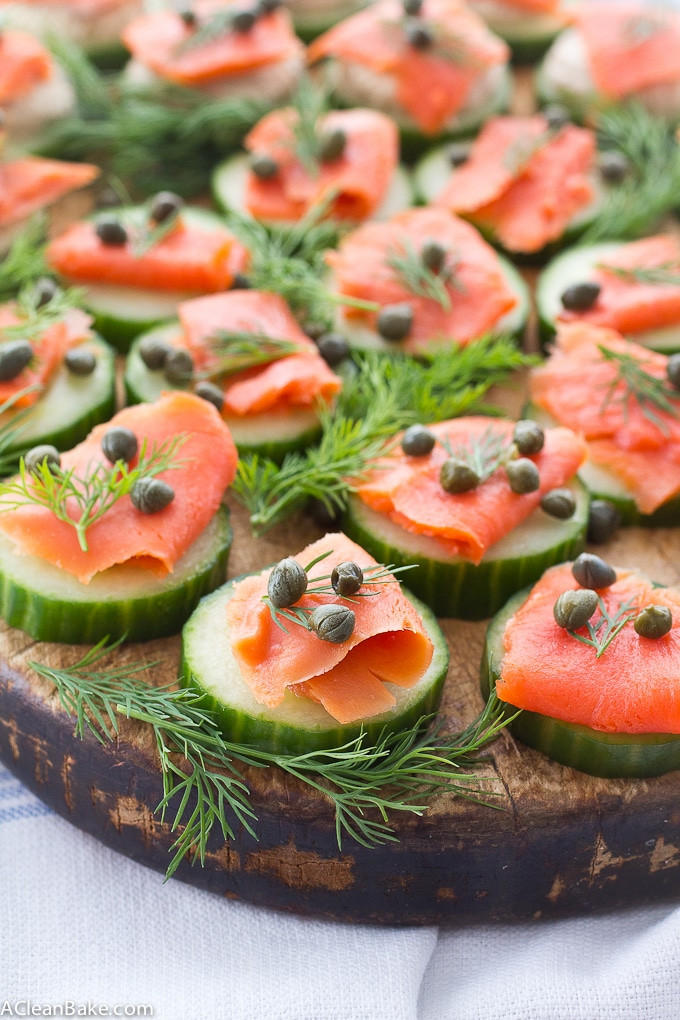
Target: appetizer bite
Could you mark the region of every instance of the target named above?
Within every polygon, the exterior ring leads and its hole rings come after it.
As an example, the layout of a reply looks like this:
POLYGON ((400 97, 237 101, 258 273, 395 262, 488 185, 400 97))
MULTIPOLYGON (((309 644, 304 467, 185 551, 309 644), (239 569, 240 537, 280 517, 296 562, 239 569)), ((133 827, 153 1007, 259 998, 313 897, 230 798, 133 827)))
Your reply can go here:
POLYGON ((384 223, 367 223, 344 238, 337 251, 330 251, 326 257, 331 270, 329 284, 332 290, 351 298, 374 303, 377 309, 344 306, 337 312, 337 326, 353 347, 414 355, 422 354, 438 345, 456 343, 463 346, 488 333, 522 334, 528 314, 528 295, 525 283, 511 264, 497 254, 472 225, 440 209, 422 208, 405 211, 384 223))
POLYGON ((542 421, 569 426, 585 437, 589 457, 579 470, 579 476, 595 498, 606 499, 617 507, 625 524, 676 525, 680 523, 680 371, 677 355, 667 357, 624 339, 618 332, 585 322, 566 324, 559 328, 554 348, 547 362, 531 371, 530 390, 535 415, 542 421))
POLYGON ((512 422, 476 416, 409 428, 392 448, 356 481, 343 526, 346 532, 375 556, 398 565, 417 562, 419 567, 409 572, 409 587, 439 615, 477 620, 494 614, 513 592, 539 577, 546 567, 575 555, 584 547, 589 497, 575 476, 586 455, 585 444, 572 430, 563 428, 544 429, 533 421, 512 422))
POLYGON ((0 484, 0 615, 11 626, 23 629, 35 639, 71 643, 96 643, 106 638, 140 641, 176 634, 202 597, 224 581, 231 536, 227 512, 220 502, 235 474, 237 454, 228 429, 213 406, 190 393, 171 393, 154 404, 124 409, 108 423, 97 426, 86 440, 63 455, 43 445, 27 453, 19 475, 0 484))
POLYGON ((309 40, 328 30, 335 24, 351 15, 368 4, 371 0, 285 0, 285 6, 290 12, 296 32, 301 38, 309 40))
POLYGON ((328 407, 343 385, 311 341, 302 331, 285 302, 278 295, 250 290, 233 290, 227 293, 196 299, 178 305, 179 320, 140 336, 133 346, 126 364, 125 383, 129 402, 154 400, 167 388, 189 388, 215 405, 228 425, 240 453, 258 453, 278 461, 287 453, 307 446, 319 437, 321 407, 328 407))
POLYGON ((248 264, 248 252, 218 216, 200 208, 187 207, 179 197, 169 192, 161 192, 142 206, 117 208, 73 225, 49 243, 46 253, 48 263, 65 282, 85 286, 85 304, 94 316, 96 328, 119 349, 127 350, 135 336, 175 316, 178 304, 197 295, 225 290, 232 286, 248 264))
POLYGON ((598 557, 588 554, 550 569, 531 590, 520 593, 494 618, 489 627, 482 666, 482 690, 493 688, 511 713, 521 709, 510 724, 512 732, 523 742, 563 764, 594 775, 644 777, 658 775, 680 767, 680 591, 654 583, 639 571, 613 568, 598 557))
POLYGON ((76 102, 74 89, 65 72, 36 36, 23 31, 0 27, 0 109, 2 113, 2 126, 11 149, 25 149, 37 141, 42 131, 49 125, 73 112, 76 102))
POLYGON ((294 753, 339 746, 365 732, 369 743, 387 729, 411 726, 437 710, 448 666, 448 647, 432 612, 401 587, 391 567, 377 563, 366 551, 342 534, 330 534, 267 570, 232 582, 204 599, 182 632, 183 683, 199 691, 229 738, 269 750, 294 753))
POLYGON ((126 79, 132 83, 146 86, 160 80, 202 90, 213 97, 269 100, 273 104, 289 95, 296 85, 304 64, 304 48, 294 33, 288 12, 277 2, 252 2, 249 7, 230 0, 199 0, 183 11, 171 10, 153 11, 136 18, 126 26, 121 37, 133 56, 126 69, 126 79))
POLYGON ((593 0, 576 6, 571 17, 575 25, 560 34, 546 55, 537 78, 538 95, 546 103, 558 102, 568 107, 577 118, 592 116, 602 107, 631 99, 637 100, 650 112, 675 124, 680 118, 680 11, 669 5, 649 4, 627 0, 612 3, 593 0))
POLYGON ((342 100, 349 105, 371 105, 392 116, 406 133, 420 138, 471 132, 492 115, 506 109, 510 88, 507 45, 487 30, 481 19, 459 0, 424 0, 420 3, 381 0, 341 23, 309 45, 309 57, 312 63, 330 62, 330 82, 342 100))
POLYGON ((563 0, 469 0, 469 5, 485 22, 492 31, 510 45, 514 60, 524 63, 533 62, 540 57, 567 23, 568 19, 563 0))

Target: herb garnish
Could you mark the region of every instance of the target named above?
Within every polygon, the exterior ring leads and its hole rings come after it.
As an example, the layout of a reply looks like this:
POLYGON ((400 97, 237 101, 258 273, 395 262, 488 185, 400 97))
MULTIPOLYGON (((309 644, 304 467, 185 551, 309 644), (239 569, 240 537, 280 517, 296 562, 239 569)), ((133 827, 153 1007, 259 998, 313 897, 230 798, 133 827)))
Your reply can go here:
POLYGON ((217 41, 226 35, 233 31, 234 9, 227 9, 213 12, 208 16, 200 19, 187 36, 177 44, 174 50, 174 55, 179 57, 187 53, 217 41))
POLYGON ((622 405, 624 420, 628 419, 628 404, 631 399, 635 400, 644 416, 664 433, 668 431, 667 425, 655 411, 661 411, 677 419, 680 408, 680 393, 663 378, 651 374, 644 369, 640 360, 628 353, 612 350, 602 345, 598 345, 598 349, 604 360, 613 363, 617 373, 609 384, 600 409, 602 414, 614 400, 622 405), (624 392, 615 397, 615 392, 621 384, 624 392))
POLYGON ((507 170, 515 176, 524 170, 533 156, 557 136, 559 132, 549 128, 534 136, 525 133, 520 135, 512 141, 503 154, 502 163, 507 170))
POLYGON ((501 795, 470 784, 477 777, 460 769, 474 767, 477 753, 509 723, 493 693, 479 717, 460 733, 445 736, 439 728, 424 730, 432 718, 424 717, 413 727, 393 733, 384 732, 371 744, 364 733, 339 748, 296 755, 271 753, 226 740, 197 692, 150 686, 139 675, 156 664, 146 662, 103 668, 99 664, 117 645, 98 644, 72 666, 58 669, 34 661, 29 664, 40 676, 55 683, 62 706, 76 719, 75 733, 82 738, 88 730, 101 743, 118 739, 119 714, 151 725, 163 775, 163 797, 156 809, 163 821, 171 805, 176 806, 171 828, 178 833, 165 877, 170 877, 188 853, 203 865, 211 833, 217 827, 225 840, 235 838, 229 813, 255 838, 256 815, 242 766, 258 768, 277 767, 328 798, 334 810, 339 850, 346 835, 367 848, 398 839, 388 816, 393 812, 421 815, 427 810, 427 799, 440 790, 493 806, 487 798, 501 795))
POLYGON ((680 286, 680 260, 668 260, 656 266, 649 266, 625 267, 601 263, 597 264, 596 268, 612 274, 620 278, 634 282, 656 285, 680 286))
POLYGON ((451 298, 447 287, 451 286, 462 292, 463 288, 457 279, 454 265, 450 265, 437 272, 428 267, 409 239, 404 239, 388 253, 386 261, 388 265, 395 273, 402 284, 413 294, 434 300, 447 311, 451 309, 451 298))
POLYGON ((588 638, 571 629, 566 632, 578 641, 595 649, 597 658, 601 657, 614 639, 627 623, 636 616, 637 611, 634 607, 634 597, 620 604, 613 616, 608 611, 602 597, 598 596, 597 605, 601 616, 593 623, 591 618, 585 625, 588 631, 588 638))
POLYGON ((67 313, 82 303, 85 291, 81 288, 57 289, 47 302, 42 303, 33 285, 26 285, 20 292, 16 299, 16 311, 21 321, 14 325, 3 327, 0 333, 2 341, 34 340, 52 326, 62 321, 67 313))
POLYGON ((320 127, 320 120, 329 110, 328 94, 326 89, 315 84, 306 74, 301 79, 291 101, 292 109, 294 113, 292 124, 294 154, 311 178, 318 176, 323 142, 323 137, 320 127))
POLYGON ((50 272, 44 257, 46 223, 43 216, 38 215, 31 218, 23 229, 16 235, 8 252, 0 262, 0 301, 5 301, 12 297, 27 284, 33 283, 50 272))
POLYGON ((265 333, 254 331, 218 330, 208 338, 209 351, 217 358, 217 363, 209 367, 203 375, 204 378, 233 374, 248 368, 271 363, 299 352, 299 345, 287 339, 273 337, 265 333))
POLYGON ((508 437, 489 426, 485 431, 478 436, 470 436, 465 443, 452 447, 447 437, 440 437, 439 441, 445 449, 449 456, 461 461, 472 469, 478 477, 478 484, 484 483, 490 477, 513 456, 512 437, 508 437))
POLYGON ((173 231, 178 222, 182 212, 181 205, 172 211, 160 222, 156 222, 150 215, 152 200, 146 203, 143 217, 139 223, 135 224, 131 249, 134 258, 140 258, 173 231))
POLYGON ((32 472, 28 471, 22 458, 18 475, 0 483, 0 512, 7 512, 25 505, 41 506, 53 513, 55 518, 75 528, 81 550, 88 552, 86 533, 88 528, 102 517, 122 496, 129 495, 136 481, 143 477, 154 477, 161 472, 178 468, 182 462, 176 459, 177 451, 186 439, 186 435, 178 435, 148 450, 145 440, 141 446, 137 464, 133 469, 120 459, 110 466, 100 462, 92 472, 83 476, 76 475, 74 468, 67 470, 43 462, 32 472), (80 513, 77 519, 73 516, 74 509, 80 513))

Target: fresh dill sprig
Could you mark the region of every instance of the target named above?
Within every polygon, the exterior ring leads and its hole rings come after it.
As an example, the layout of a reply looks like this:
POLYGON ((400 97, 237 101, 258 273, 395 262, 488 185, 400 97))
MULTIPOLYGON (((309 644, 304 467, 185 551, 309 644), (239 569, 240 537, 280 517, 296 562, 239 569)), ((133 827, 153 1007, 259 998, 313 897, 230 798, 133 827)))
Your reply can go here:
POLYGON ((587 622, 588 638, 571 629, 566 632, 578 641, 596 650, 596 659, 601 657, 614 639, 627 623, 637 615, 637 610, 633 607, 634 599, 629 599, 620 604, 616 612, 612 616, 608 611, 601 597, 598 596, 598 606, 601 615, 593 624, 592 619, 587 622))
POLYGON ((548 129, 534 136, 524 134, 514 139, 505 151, 502 160, 503 165, 511 174, 518 174, 524 170, 534 155, 555 138, 558 132, 548 129))
POLYGON ((371 744, 364 733, 339 748, 313 751, 298 755, 268 752, 226 740, 197 692, 150 686, 140 676, 156 664, 142 662, 103 668, 100 661, 117 647, 101 642, 72 666, 59 669, 34 661, 29 666, 56 686, 62 706, 76 721, 75 733, 82 737, 89 731, 101 744, 118 738, 120 715, 146 723, 152 728, 163 778, 163 797, 156 809, 163 819, 171 806, 175 806, 171 827, 178 835, 169 851, 173 854, 165 876, 170 878, 186 855, 203 864, 211 834, 217 827, 225 841, 234 837, 233 817, 254 837, 257 818, 242 769, 277 767, 326 797, 335 813, 338 848, 346 835, 367 848, 398 839, 389 816, 393 813, 424 814, 429 797, 441 790, 495 807, 489 800, 501 794, 472 783, 476 775, 461 769, 475 766, 480 749, 495 739, 508 722, 494 693, 478 718, 460 733, 444 736, 437 727, 426 729, 432 717, 424 717, 412 727, 393 733, 385 731, 371 744))
POLYGON ((640 360, 625 352, 614 351, 603 345, 598 345, 598 349, 603 359, 613 364, 616 369, 616 373, 608 387, 601 406, 601 413, 615 400, 622 405, 624 417, 627 421, 628 406, 630 399, 635 400, 644 416, 664 433, 668 431, 667 425, 656 412, 661 411, 674 418, 678 417, 680 410, 680 394, 665 378, 654 375, 644 369, 640 360), (621 385, 623 391, 615 397, 616 392, 621 385))
POLYGON ((409 239, 405 239, 389 252, 386 260, 388 265, 394 272, 402 285, 413 294, 434 300, 445 310, 451 309, 451 299, 448 287, 452 286, 458 290, 462 290, 460 283, 456 280, 455 267, 450 265, 437 272, 428 267, 409 239))
POLYGON ((157 244, 170 234, 177 224, 182 211, 180 205, 174 209, 159 222, 155 221, 151 218, 151 202, 146 202, 146 214, 141 221, 137 224, 134 232, 131 250, 134 257, 141 258, 157 244))
POLYGON ((215 11, 205 17, 198 19, 195 25, 191 27, 191 31, 174 49, 175 56, 181 56, 186 53, 210 44, 219 40, 224 36, 233 31, 234 11, 233 9, 215 11))
POLYGON ((319 122, 329 108, 328 92, 310 79, 306 74, 301 79, 291 101, 294 117, 292 125, 294 150, 295 155, 308 174, 312 177, 318 176, 323 140, 319 122))
POLYGON ((208 348, 218 361, 210 365, 203 376, 211 378, 217 376, 234 374, 245 369, 271 363, 299 352, 299 346, 294 341, 274 337, 262 332, 226 329, 217 331, 208 338, 208 348))
POLYGON ((644 284, 659 285, 680 286, 680 261, 676 259, 663 262, 656 266, 645 266, 625 267, 602 263, 597 264, 596 268, 603 270, 625 280, 644 284))
POLYGON ((44 254, 46 227, 45 217, 38 215, 31 218, 16 236, 8 252, 0 262, 0 301, 5 301, 15 296, 19 290, 49 273, 44 254))
POLYGON ((41 388, 40 384, 34 383, 17 391, 0 404, 0 478, 18 469, 20 458, 29 450, 29 443, 20 444, 21 435, 25 425, 25 421, 32 411, 31 406, 16 407, 28 394, 39 392, 41 388))
POLYGON ((16 325, 2 327, 2 341, 34 340, 52 326, 62 321, 67 314, 82 303, 85 291, 81 288, 57 289, 47 302, 42 303, 33 285, 25 285, 16 298, 16 310, 20 320, 16 325))
POLYGON ((109 466, 99 462, 94 470, 83 476, 76 475, 74 468, 67 470, 44 461, 38 465, 33 472, 28 471, 22 458, 18 475, 0 483, 0 514, 26 505, 41 506, 48 510, 59 520, 73 527, 76 532, 80 548, 88 552, 86 532, 88 528, 101 519, 121 497, 129 495, 136 481, 145 476, 153 477, 163 471, 178 468, 182 463, 176 459, 176 453, 187 437, 179 435, 148 450, 146 442, 142 442, 137 463, 133 469, 121 459, 109 466))
POLYGON ((466 442, 454 447, 450 443, 445 437, 439 440, 444 447, 449 456, 463 462, 473 469, 479 480, 479 484, 485 481, 512 457, 512 439, 489 426, 480 436, 470 436, 466 442))

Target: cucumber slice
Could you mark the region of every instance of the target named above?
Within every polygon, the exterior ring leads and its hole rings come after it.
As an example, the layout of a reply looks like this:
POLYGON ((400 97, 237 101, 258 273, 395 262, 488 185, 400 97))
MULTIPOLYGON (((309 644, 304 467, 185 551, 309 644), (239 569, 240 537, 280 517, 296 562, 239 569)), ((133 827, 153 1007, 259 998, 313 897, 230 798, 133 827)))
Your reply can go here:
POLYGON ((173 573, 160 578, 141 566, 130 564, 115 566, 95 576, 87 586, 67 572, 35 556, 18 555, 11 540, 0 535, 0 616, 11 626, 23 630, 36 640, 78 644, 93 644, 105 638, 144 641, 177 634, 202 597, 224 582, 232 535, 227 509, 221 508, 203 533, 176 564, 173 573))
MULTIPOLYGON (((92 350, 96 357, 95 370, 88 376, 75 376, 62 364, 51 380, 44 394, 19 420, 15 440, 3 450, 3 454, 21 453, 31 446, 45 443, 53 445, 62 450, 69 449, 84 439, 95 425, 108 420, 115 411, 115 355, 111 347, 99 338, 93 338, 80 346, 92 350)), ((0 427, 16 418, 16 412, 8 411, 0 416, 0 427)))
MULTIPOLYGON (((223 417, 229 428, 240 454, 258 454, 280 463, 288 452, 303 449, 317 441, 321 431, 319 417, 313 409, 292 407, 282 410, 265 412, 245 417, 223 413, 223 417)), ((133 344, 126 361, 124 378, 127 403, 154 402, 165 390, 185 388, 168 382, 162 370, 150 370, 144 363, 139 353, 139 345, 144 337, 140 337, 133 344)), ((172 343, 177 336, 180 328, 177 322, 173 322, 158 327, 143 336, 152 335, 172 343)))
MULTIPOLYGON (((511 731, 517 739, 562 764, 596 776, 611 778, 620 777, 652 777, 680 768, 680 737, 672 734, 621 734, 598 731, 586 726, 562 721, 523 709, 510 724, 511 731)), ((489 688, 494 688, 501 674, 503 653, 503 634, 507 622, 525 600, 529 589, 517 594, 494 618, 488 627, 481 669, 481 686, 483 694, 488 697, 489 688)), ((506 703, 508 716, 514 714, 517 708, 506 703)))
MULTIPOLYGON (((250 218, 250 214, 245 206, 245 194, 249 164, 248 154, 238 153, 219 164, 213 173, 212 182, 213 196, 218 207, 226 212, 231 211, 250 218)), ((380 205, 371 218, 375 220, 386 220, 393 215, 410 207, 413 203, 413 191, 409 172, 403 166, 398 166, 395 170, 387 192, 380 205)), ((292 226, 291 221, 264 221, 273 231, 277 227, 286 228, 292 226)))
MULTIPOLYGON (((539 277, 536 290, 536 303, 541 335, 544 345, 554 337, 558 317, 562 310, 561 295, 569 286, 592 279, 593 269, 601 262, 611 260, 622 246, 622 242, 607 242, 594 245, 583 245, 564 252, 549 263, 539 277)), ((675 326, 627 334, 628 338, 659 352, 668 354, 680 351, 680 322, 675 326)))
POLYGON ((272 752, 297 753, 340 746, 365 731, 367 742, 374 742, 385 727, 394 730, 414 726, 419 719, 437 711, 448 667, 449 653, 445 638, 430 610, 403 589, 422 617, 426 631, 434 645, 434 654, 429 669, 411 690, 387 684, 397 703, 393 710, 360 723, 341 725, 319 704, 287 691, 282 703, 274 709, 259 704, 242 678, 230 646, 228 629, 225 623, 225 608, 233 594, 233 580, 203 600, 182 631, 181 685, 199 690, 204 696, 205 704, 215 716, 229 740, 252 745, 272 752))
POLYGON ((575 480, 570 486, 577 500, 576 512, 568 521, 555 520, 538 508, 522 524, 491 547, 477 566, 460 557, 448 555, 436 539, 411 533, 367 506, 356 495, 350 498, 342 529, 380 562, 399 566, 416 563, 418 568, 408 572, 409 587, 439 616, 471 620, 487 618, 497 612, 512 594, 537 579, 550 566, 576 557, 584 549, 590 499, 584 486, 575 480))

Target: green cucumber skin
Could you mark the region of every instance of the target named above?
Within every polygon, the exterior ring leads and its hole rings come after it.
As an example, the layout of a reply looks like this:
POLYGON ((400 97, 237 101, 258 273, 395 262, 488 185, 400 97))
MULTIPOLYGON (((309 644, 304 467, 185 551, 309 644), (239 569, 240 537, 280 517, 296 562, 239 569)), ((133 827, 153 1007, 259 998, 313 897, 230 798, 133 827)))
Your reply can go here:
POLYGON ((232 532, 227 509, 219 510, 218 533, 219 539, 211 555, 178 590, 171 588, 149 596, 142 590, 138 597, 105 601, 81 602, 58 598, 21 585, 15 578, 9 578, 0 565, 0 616, 12 627, 23 630, 36 640, 73 644, 95 644, 103 639, 142 642, 177 634, 202 598, 224 582, 232 538, 232 532))
MULTIPOLYGON (((440 617, 475 621, 488 618, 498 611, 515 592, 535 582, 548 567, 574 558, 584 550, 587 522, 587 512, 572 538, 561 542, 540 554, 520 557, 510 560, 483 560, 478 566, 463 560, 452 563, 434 559, 426 560, 421 559, 416 568, 408 571, 409 588, 440 617)), ((361 524, 355 511, 360 502, 357 497, 351 497, 342 523, 345 533, 369 552, 379 562, 403 566, 413 564, 414 556, 385 541, 361 524)))
MULTIPOLYGON (((599 731, 583 725, 565 722, 527 710, 518 711, 515 706, 505 703, 505 717, 516 715, 508 727, 517 739, 561 764, 595 776, 607 778, 644 778, 653 777, 680 768, 680 736, 669 734, 616 734, 599 731)), ((506 622, 525 600, 529 593, 528 588, 515 596, 494 618, 488 627, 481 667, 481 692, 486 698, 500 676, 502 657, 502 637, 506 622)))
MULTIPOLYGON (((436 675, 425 694, 391 720, 388 712, 371 720, 344 725, 337 723, 319 728, 313 728, 258 718, 239 708, 227 704, 206 689, 193 671, 187 649, 194 618, 188 621, 183 631, 179 682, 182 687, 197 691, 201 696, 201 705, 210 711, 229 740, 256 747, 273 753, 294 754, 339 747, 364 733, 367 746, 377 741, 386 728, 413 728, 423 717, 435 714, 439 707, 449 665, 449 650, 444 637, 431 611, 403 588, 404 593, 420 612, 427 631, 435 643, 435 658, 430 668, 436 667, 436 675)), ((226 604, 234 584, 239 578, 235 578, 203 601, 223 600, 226 604)), ((199 605, 197 616, 202 612, 199 605)))
POLYGON ((89 308, 90 313, 93 317, 95 330, 102 336, 121 354, 127 354, 136 338, 142 334, 160 325, 159 320, 154 318, 136 321, 120 319, 107 313, 99 312, 95 309, 89 308))

